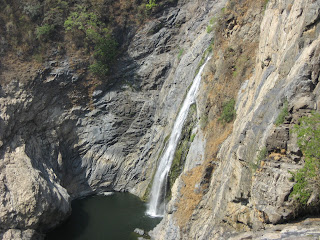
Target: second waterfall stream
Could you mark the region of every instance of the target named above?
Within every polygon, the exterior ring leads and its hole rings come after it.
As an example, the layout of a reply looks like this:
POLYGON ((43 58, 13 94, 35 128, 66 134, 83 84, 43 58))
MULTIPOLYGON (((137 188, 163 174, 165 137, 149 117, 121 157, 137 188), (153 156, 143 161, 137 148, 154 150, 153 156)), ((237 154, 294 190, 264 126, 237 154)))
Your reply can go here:
POLYGON ((201 79, 201 75, 206 64, 210 58, 209 57, 201 67, 192 84, 174 124, 174 126, 169 139, 167 147, 161 158, 156 172, 153 180, 153 184, 151 189, 149 206, 148 207, 147 214, 153 217, 162 217, 164 213, 165 207, 165 201, 167 181, 168 174, 170 170, 172 162, 175 152, 181 133, 183 126, 188 114, 190 106, 195 102, 198 90, 200 85, 201 79))

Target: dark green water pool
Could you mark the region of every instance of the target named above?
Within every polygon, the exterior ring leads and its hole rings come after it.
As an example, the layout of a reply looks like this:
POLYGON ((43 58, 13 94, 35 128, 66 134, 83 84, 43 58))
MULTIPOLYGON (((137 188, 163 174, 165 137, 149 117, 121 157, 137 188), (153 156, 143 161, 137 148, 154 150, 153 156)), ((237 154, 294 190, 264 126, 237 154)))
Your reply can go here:
POLYGON ((137 240, 137 234, 132 233, 136 227, 148 231, 154 228, 159 223, 161 219, 157 218, 151 218, 145 215, 146 207, 146 203, 142 202, 138 197, 128 193, 116 193, 109 196, 92 196, 82 199, 72 201, 72 213, 69 219, 59 227, 46 235, 46 240, 137 240))

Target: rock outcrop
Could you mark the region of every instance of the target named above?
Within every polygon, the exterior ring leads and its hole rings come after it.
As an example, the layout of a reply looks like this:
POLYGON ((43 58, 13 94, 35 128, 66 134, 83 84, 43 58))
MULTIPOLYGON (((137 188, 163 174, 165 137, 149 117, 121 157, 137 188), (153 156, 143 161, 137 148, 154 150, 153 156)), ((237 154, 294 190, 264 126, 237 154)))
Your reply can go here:
MULTIPOLYGON (((264 229, 270 225, 287 222, 295 218, 300 213, 290 195, 294 184, 290 171, 294 172, 303 166, 302 155, 296 143, 296 136, 289 131, 300 117, 313 110, 318 110, 319 96, 319 19, 320 1, 285 1, 269 0, 265 8, 260 8, 251 1, 245 1, 249 7, 242 18, 236 15, 241 10, 238 3, 230 1, 226 8, 226 16, 222 16, 227 23, 224 33, 224 42, 229 46, 227 50, 231 58, 235 53, 241 35, 251 42, 257 39, 259 43, 254 58, 251 74, 242 76, 242 85, 238 87, 236 106, 236 118, 232 127, 232 132, 220 146, 216 158, 202 158, 203 169, 207 169, 211 165, 213 170, 209 178, 209 183, 198 197, 198 202, 194 207, 190 201, 191 212, 187 219, 179 211, 185 203, 187 198, 195 199, 194 194, 199 191, 197 187, 204 180, 205 170, 202 170, 202 177, 192 166, 192 162, 199 162, 199 156, 187 157, 185 173, 176 181, 171 202, 169 203, 165 217, 153 232, 156 239, 226 239, 230 237, 227 233, 264 229), (278 116, 288 102, 288 115, 278 128, 275 124, 278 116), (194 178, 199 175, 198 180, 187 194, 185 186, 189 183, 188 174, 194 178), (260 31, 255 28, 258 22, 260 31), (265 152, 264 156, 259 156, 261 152, 265 152)), ((208 114, 209 122, 219 117, 216 104, 208 104, 207 79, 201 92, 206 94, 198 99, 199 109, 208 114)), ((207 74, 211 79, 214 91, 222 90, 218 86, 224 66, 216 59, 214 68, 209 69, 207 74)), ((208 146, 211 137, 208 126, 201 135, 206 136, 202 142, 208 146)), ((257 235, 245 236, 249 238, 259 239, 257 235)), ((224 58, 222 62, 228 65, 228 58, 224 58)), ((279 239, 291 237, 278 235, 279 239)), ((236 75, 237 65, 232 70, 236 75)), ((196 140, 194 145, 199 144, 196 140)))
MULTIPOLYGON (((78 55, 68 55, 53 46, 47 62, 38 65, 20 60, 15 61, 5 52, 9 41, 1 36, 0 49, 1 59, 0 68, 0 239, 43 239, 44 233, 61 223, 71 212, 70 201, 78 197, 108 191, 128 191, 141 197, 147 195, 157 163, 187 90, 204 58, 204 53, 213 50, 213 56, 206 67, 192 122, 187 134, 183 134, 189 148, 182 153, 185 164, 181 174, 172 186, 172 197, 167 207, 165 217, 152 233, 155 239, 216 239, 281 238, 319 236, 319 223, 313 220, 312 224, 290 225, 264 230, 274 224, 287 223, 299 213, 289 195, 294 184, 288 171, 295 171, 303 166, 303 156, 297 145, 296 136, 289 131, 300 117, 319 109, 320 41, 319 34, 320 0, 303 0, 235 1, 231 0, 201 1, 180 0, 175 7, 170 6, 155 14, 138 29, 134 27, 125 32, 125 49, 119 57, 108 81, 88 85, 85 74, 87 67, 78 55), (224 105, 235 100, 236 117, 233 123, 220 117, 224 105), (287 104, 288 116, 276 127, 276 118, 287 104)), ((10 23, 0 31, 14 31, 10 23)))
POLYGON ((1 64, 0 89, 0 153, 1 157, 0 170, 1 183, 0 192, 0 231, 5 239, 11 238, 34 239, 32 231, 43 233, 57 225, 71 213, 70 201, 75 198, 89 194, 107 191, 129 191, 140 196, 144 196, 156 167, 156 162, 165 138, 169 133, 186 91, 192 81, 203 54, 213 37, 205 32, 211 16, 224 6, 224 1, 213 1, 198 2, 180 1, 176 7, 168 8, 157 14, 152 21, 148 21, 132 36, 133 28, 128 39, 128 49, 117 61, 110 80, 113 84, 101 84, 92 91, 86 85, 81 69, 86 70, 79 56, 57 55, 57 49, 53 49, 48 62, 36 66, 22 61, 10 62, 10 56, 5 56, 1 64))

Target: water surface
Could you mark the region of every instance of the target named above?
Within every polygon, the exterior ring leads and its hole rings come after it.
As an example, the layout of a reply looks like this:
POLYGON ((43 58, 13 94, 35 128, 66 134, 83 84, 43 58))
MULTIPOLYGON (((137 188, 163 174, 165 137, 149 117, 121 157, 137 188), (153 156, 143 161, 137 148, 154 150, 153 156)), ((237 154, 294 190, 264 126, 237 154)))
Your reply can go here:
POLYGON ((110 196, 92 196, 82 199, 74 200, 72 203, 72 214, 66 222, 53 231, 47 234, 46 240, 137 240, 137 235, 133 233, 135 228, 139 228, 148 231, 152 229, 160 222, 161 218, 151 218, 144 214, 147 207, 145 203, 141 201, 138 197, 128 193, 116 193, 110 196))

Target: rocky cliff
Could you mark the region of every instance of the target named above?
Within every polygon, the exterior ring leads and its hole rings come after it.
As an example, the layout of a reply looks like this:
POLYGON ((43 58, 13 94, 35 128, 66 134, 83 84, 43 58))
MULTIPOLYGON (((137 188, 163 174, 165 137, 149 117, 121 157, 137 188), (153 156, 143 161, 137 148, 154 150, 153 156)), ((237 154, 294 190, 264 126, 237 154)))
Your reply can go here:
MULTIPOLYGON (((300 117, 318 109, 319 99, 319 1, 273 1, 260 2, 245 1, 238 3, 229 1, 221 18, 227 23, 221 35, 218 28, 215 36, 218 40, 218 48, 213 54, 218 56, 212 62, 201 92, 205 96, 199 96, 198 105, 203 114, 207 114, 209 121, 205 129, 198 128, 199 136, 191 145, 190 149, 199 148, 199 144, 206 148, 204 157, 189 154, 183 174, 175 184, 172 198, 163 221, 154 231, 158 239, 227 239, 232 236, 236 239, 273 239, 271 235, 267 236, 249 235, 236 237, 235 232, 266 229, 271 224, 287 223, 302 213, 290 195, 294 184, 291 173, 303 166, 302 156, 296 142, 296 137, 290 130, 300 117), (231 125, 212 124, 219 116, 218 105, 222 94, 235 97, 236 119, 231 125), (276 124, 278 117, 285 107, 289 113, 282 122, 276 124), (228 70, 234 73, 228 77, 222 76, 225 66, 232 66, 228 70), (243 56, 247 62, 251 61, 244 71, 241 63, 243 56), (237 94, 230 92, 232 87, 237 88, 237 94), (250 46, 254 49, 252 54, 247 51, 250 46), (235 55, 236 59, 230 65, 230 61, 235 55), (239 73, 241 85, 236 80, 239 73), (220 137, 225 139, 221 145, 220 137), (220 144, 217 149, 215 141, 220 144)), ((297 239, 293 233, 292 237, 279 235, 276 239, 297 239)), ((319 233, 319 225, 315 234, 309 236, 314 239, 319 233)), ((303 215, 310 210, 304 209, 303 215)), ((308 202, 310 207, 314 199, 308 202)))
MULTIPOLYGON (((97 84, 91 83, 83 72, 88 68, 81 56, 63 51, 53 42, 43 62, 28 61, 14 48, 10 51, 5 51, 9 43, 10 29, 7 25, 1 47, 2 51, 0 100, 1 116, 0 120, 1 166, 1 221, 0 228, 4 239, 39 237, 37 233, 44 233, 64 220, 70 213, 70 200, 84 195, 109 191, 129 191, 142 197, 145 193, 156 167, 156 162, 163 146, 163 141, 169 133, 180 105, 191 82, 204 52, 212 40, 212 36, 207 34, 205 30, 211 16, 223 7, 224 2, 196 2, 180 1, 176 7, 168 7, 157 13, 139 29, 132 27, 128 34, 124 39, 127 50, 119 56, 112 73, 107 83, 101 82, 97 84)), ((19 28, 12 21, 9 25, 13 28, 19 28)), ((9 3, 6 9, 15 9, 9 3)))
POLYGON ((64 220, 70 213, 70 200, 81 196, 110 191, 129 191, 141 197, 147 197, 154 171, 186 92, 207 52, 212 51, 212 57, 206 68, 195 110, 190 131, 182 136, 180 146, 186 146, 177 175, 181 174, 171 188, 172 195, 163 220, 153 233, 158 239, 225 239, 242 231, 254 231, 266 228, 271 224, 276 224, 292 220, 299 212, 289 197, 293 184, 290 172, 303 166, 303 158, 296 144, 296 138, 289 131, 299 118, 318 107, 319 95, 318 87, 319 69, 319 1, 277 1, 192 1, 182 0, 156 11, 138 27, 130 26, 124 32, 122 49, 109 76, 97 82, 86 75, 88 67, 84 59, 86 54, 63 49, 54 42, 48 48, 46 58, 41 61, 26 61, 20 48, 6 52, 12 32, 20 26, 14 26, 14 21, 6 23, 2 30, 5 34, 0 43, 2 58, 0 66, 0 179, 0 231, 3 239, 42 239, 44 233, 64 220), (235 99, 236 117, 234 122, 221 119, 222 108, 230 101, 235 99), (275 121, 287 101, 289 113, 284 122, 276 126, 275 121), (257 163, 258 155, 265 147, 267 154, 257 163), (187 139, 188 144, 182 144, 187 139))

